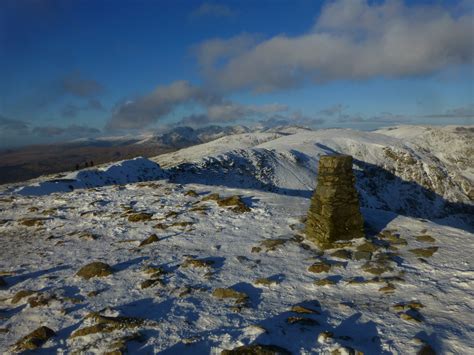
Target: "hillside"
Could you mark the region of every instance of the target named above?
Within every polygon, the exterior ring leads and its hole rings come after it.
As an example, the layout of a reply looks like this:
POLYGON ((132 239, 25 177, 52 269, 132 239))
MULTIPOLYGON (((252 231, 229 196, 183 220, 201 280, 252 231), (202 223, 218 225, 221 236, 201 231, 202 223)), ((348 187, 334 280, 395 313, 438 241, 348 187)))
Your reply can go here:
POLYGON ((280 129, 269 132, 243 132, 150 159, 140 158, 64 174, 58 178, 42 177, 28 183, 2 186, 0 201, 0 247, 5 251, 0 261, 0 347, 4 354, 19 350, 25 343, 18 340, 40 326, 47 326, 56 333, 41 345, 43 353, 99 353, 115 350, 132 353, 195 354, 220 354, 223 350, 251 344, 274 345, 294 354, 328 354, 334 351, 347 355, 361 350, 364 354, 409 354, 431 349, 439 353, 468 353, 474 347, 472 326, 474 303, 472 199, 472 156, 466 155, 473 133, 469 128, 399 127, 377 131, 280 129), (320 250, 304 239, 304 220, 314 186, 319 156, 336 152, 353 155, 368 240, 355 240, 332 250, 320 250), (101 276, 88 279, 82 266, 99 261, 108 264, 100 270, 101 276))

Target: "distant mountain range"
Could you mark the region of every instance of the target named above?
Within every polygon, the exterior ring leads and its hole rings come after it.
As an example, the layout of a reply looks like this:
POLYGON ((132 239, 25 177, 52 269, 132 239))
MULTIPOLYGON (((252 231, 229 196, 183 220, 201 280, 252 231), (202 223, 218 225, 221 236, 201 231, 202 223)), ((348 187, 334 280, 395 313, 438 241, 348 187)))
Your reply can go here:
POLYGON ((0 184, 23 181, 46 174, 52 174, 64 171, 76 170, 76 165, 83 169, 87 162, 89 166, 91 161, 95 164, 99 164, 142 156, 149 157, 173 151, 186 147, 207 142, 228 135, 249 132, 249 128, 242 126, 223 127, 219 126, 211 126, 195 129, 189 127, 176 127, 165 132, 134 136, 120 136, 79 139, 73 141, 48 145, 37 145, 0 151, 0 184))

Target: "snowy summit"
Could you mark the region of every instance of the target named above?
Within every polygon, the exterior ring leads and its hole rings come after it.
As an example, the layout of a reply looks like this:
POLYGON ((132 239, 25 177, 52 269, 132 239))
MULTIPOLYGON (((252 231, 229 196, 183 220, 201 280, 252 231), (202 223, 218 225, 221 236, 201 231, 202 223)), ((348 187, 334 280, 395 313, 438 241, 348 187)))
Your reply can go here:
POLYGON ((205 354, 274 353, 311 354, 448 354, 468 354, 473 349, 474 267, 472 260, 474 231, 474 194, 473 127, 400 126, 368 132, 345 129, 309 130, 292 128, 237 133, 150 159, 138 158, 53 176, 46 176, 25 183, 2 186, 0 198, 0 334, 0 348, 4 354, 38 348, 41 353, 120 353, 205 354), (351 154, 365 227, 365 238, 354 239, 322 250, 305 237, 305 220, 316 181, 319 157, 330 154, 351 154))

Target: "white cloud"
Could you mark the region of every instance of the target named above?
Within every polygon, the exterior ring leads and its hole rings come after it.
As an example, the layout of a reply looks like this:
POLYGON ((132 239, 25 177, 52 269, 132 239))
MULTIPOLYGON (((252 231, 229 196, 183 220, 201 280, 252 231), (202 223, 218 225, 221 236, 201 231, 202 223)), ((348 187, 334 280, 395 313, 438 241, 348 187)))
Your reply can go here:
POLYGON ((157 87, 154 91, 147 95, 138 98, 132 101, 128 101, 117 108, 107 124, 107 128, 112 129, 139 129, 144 128, 157 121, 163 118, 173 110, 180 105, 194 102, 208 105, 216 101, 220 101, 220 98, 205 90, 186 81, 176 81, 168 85, 157 87))
POLYGON ((430 74, 446 67, 456 65, 472 65, 474 57, 473 34, 473 17, 471 13, 453 15, 444 8, 435 6, 405 6, 401 0, 389 0, 381 4, 371 4, 363 0, 337 0, 323 7, 322 11, 313 28, 305 34, 295 37, 280 35, 257 43, 246 48, 247 43, 234 52, 224 50, 225 56, 216 55, 216 48, 231 48, 236 39, 215 41, 214 48, 206 41, 197 51, 207 82, 216 88, 227 91, 248 88, 258 91, 269 91, 301 85, 309 81, 316 82, 325 82, 343 79, 358 80, 380 76, 391 77, 404 77, 430 74))

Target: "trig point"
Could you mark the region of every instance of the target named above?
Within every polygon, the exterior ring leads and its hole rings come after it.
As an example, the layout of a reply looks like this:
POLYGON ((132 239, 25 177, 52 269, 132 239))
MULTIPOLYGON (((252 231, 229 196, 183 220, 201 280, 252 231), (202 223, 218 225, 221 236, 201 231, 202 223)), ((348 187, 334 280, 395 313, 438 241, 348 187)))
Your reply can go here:
POLYGON ((307 238, 322 247, 329 247, 333 242, 341 240, 347 240, 364 237, 363 220, 360 210, 359 199, 357 191, 355 188, 355 177, 352 170, 352 157, 348 155, 328 155, 326 156, 321 156, 319 162, 319 169, 317 181, 317 186, 311 201, 311 205, 308 214, 306 226, 306 234, 307 238))

